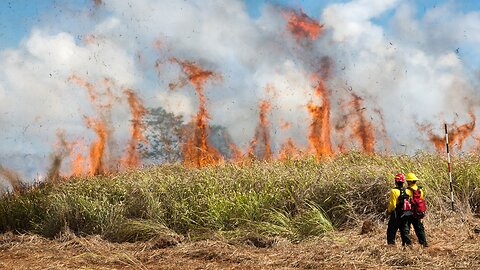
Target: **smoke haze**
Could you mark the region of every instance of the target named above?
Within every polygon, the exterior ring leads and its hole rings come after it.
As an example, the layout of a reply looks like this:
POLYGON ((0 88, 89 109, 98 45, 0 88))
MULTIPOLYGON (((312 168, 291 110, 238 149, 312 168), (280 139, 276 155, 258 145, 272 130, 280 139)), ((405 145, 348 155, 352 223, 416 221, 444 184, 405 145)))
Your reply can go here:
MULTIPOLYGON (((111 145, 119 145, 122 152, 129 140, 131 113, 125 89, 132 89, 145 103, 146 107, 161 107, 188 120, 197 115, 198 99, 193 85, 189 84, 179 65, 170 60, 193 61, 204 69, 219 75, 219 79, 205 82, 204 91, 211 124, 225 126, 240 149, 247 150, 256 131, 261 100, 270 101, 270 107, 266 114, 271 131, 269 141, 275 154, 290 137, 300 147, 307 147, 311 120, 307 104, 326 105, 324 100, 315 93, 316 81, 311 78, 316 74, 323 76, 330 93, 332 148, 361 149, 363 142, 352 135, 342 135, 345 126, 357 129, 352 121, 366 121, 374 126, 375 151, 391 150, 396 153, 412 153, 419 149, 432 151, 436 148, 428 134, 442 135, 443 122, 461 125, 473 121, 470 114, 479 115, 479 70, 477 65, 480 45, 480 12, 461 12, 452 0, 420 14, 411 1, 357 0, 327 6, 320 14, 311 14, 309 28, 312 32, 303 32, 307 28, 292 28, 288 21, 295 15, 302 16, 302 11, 266 4, 257 19, 248 14, 244 1, 239 0, 181 1, 139 0, 135 1, 103 0, 94 2, 80 11, 65 10, 64 18, 46 20, 34 27, 18 46, 0 51, 0 90, 1 164, 28 177, 46 173, 57 142, 57 132, 61 129, 67 141, 83 140, 89 142, 96 140, 95 132, 86 126, 86 119, 100 115, 86 88, 70 79, 75 76, 95 87, 99 104, 111 103, 111 111, 106 119, 113 131, 111 145), (329 59, 328 76, 321 70, 324 59, 329 59), (176 90, 170 90, 172 82, 177 84, 176 90), (389 12, 388 22, 380 23, 389 12)), ((465 151, 476 147, 476 129, 462 143, 465 151)))

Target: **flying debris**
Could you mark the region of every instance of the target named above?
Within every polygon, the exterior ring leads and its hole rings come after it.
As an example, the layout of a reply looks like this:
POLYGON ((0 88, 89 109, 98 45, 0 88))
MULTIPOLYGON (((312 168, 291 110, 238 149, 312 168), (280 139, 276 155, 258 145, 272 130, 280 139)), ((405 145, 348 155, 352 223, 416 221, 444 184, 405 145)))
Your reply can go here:
MULTIPOLYGON (((453 27, 446 27, 434 16, 427 20, 410 18, 407 12, 396 12, 391 24, 395 26, 416 25, 414 42, 403 38, 410 34, 406 27, 396 27, 394 31, 387 31, 373 20, 398 7, 398 0, 371 6, 359 0, 329 5, 316 18, 306 14, 311 10, 297 10, 267 4, 258 18, 252 18, 240 0, 227 5, 222 1, 209 1, 204 6, 192 1, 139 1, 132 2, 92 0, 88 6, 102 12, 76 12, 69 22, 53 27, 38 25, 17 47, 1 51, 0 102, 4 110, 1 124, 7 133, 2 141, 4 156, 2 167, 15 168, 11 156, 41 160, 20 172, 30 177, 41 174, 46 179, 59 180, 64 177, 108 174, 156 163, 181 161, 192 168, 252 159, 271 161, 312 156, 319 160, 353 150, 369 153, 384 151, 411 153, 428 145, 443 152, 444 140, 432 126, 446 122, 451 124, 450 140, 453 148, 465 150, 480 147, 480 136, 475 123, 479 108, 465 104, 466 96, 478 105, 478 78, 458 56, 466 51, 453 27), (429 21, 438 23, 433 36, 428 26, 429 21), (467 119, 452 121, 454 110, 467 119), (84 27, 73 27, 77 23, 90 22, 84 27), (153 149, 148 155, 141 151, 147 148, 153 149), (155 138, 166 142, 156 144, 155 138)), ((456 26, 465 20, 445 8, 437 11, 449 15, 456 26)), ((479 19, 470 15, 471 22, 463 26, 469 32, 479 19)))

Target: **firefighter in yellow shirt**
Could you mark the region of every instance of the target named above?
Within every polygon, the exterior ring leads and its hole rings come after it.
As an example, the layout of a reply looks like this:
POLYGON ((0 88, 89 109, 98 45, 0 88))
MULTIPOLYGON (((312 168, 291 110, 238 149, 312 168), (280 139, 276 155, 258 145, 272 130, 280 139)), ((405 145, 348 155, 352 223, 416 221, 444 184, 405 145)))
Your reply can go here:
MULTIPOLYGON (((406 232, 406 236, 405 245, 411 245, 410 230, 410 225, 412 225, 414 229, 416 235, 418 239, 419 244, 425 247, 428 247, 424 226, 421 220, 422 217, 420 217, 416 214, 407 216, 405 223, 401 225, 406 232)), ((424 190, 419 186, 415 183, 419 180, 414 173, 407 173, 406 180, 408 184, 406 191, 409 197, 409 199, 413 199, 414 193, 418 190, 420 190, 420 199, 424 200, 424 190)))
POLYGON ((399 229, 400 231, 402 241, 402 245, 407 244, 408 238, 406 234, 407 233, 406 229, 407 229, 405 216, 411 214, 407 211, 410 209, 404 209, 404 201, 409 198, 405 188, 402 186, 405 182, 405 175, 400 173, 395 175, 395 187, 391 189, 390 194, 389 206, 388 207, 387 212, 389 215, 389 220, 387 230, 387 244, 391 245, 395 244, 396 233, 399 229))

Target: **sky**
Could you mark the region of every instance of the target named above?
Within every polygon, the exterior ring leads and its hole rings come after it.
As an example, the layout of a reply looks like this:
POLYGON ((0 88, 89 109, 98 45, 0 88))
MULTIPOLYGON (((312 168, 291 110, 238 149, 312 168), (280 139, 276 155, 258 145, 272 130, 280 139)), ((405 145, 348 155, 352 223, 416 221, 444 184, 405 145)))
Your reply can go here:
POLYGON ((377 151, 390 146, 397 153, 415 153, 418 149, 432 151, 431 134, 441 136, 440 125, 445 122, 458 126, 469 123, 473 130, 465 141, 455 141, 459 150, 465 151, 480 141, 480 134, 475 121, 480 114, 480 1, 422 0, 289 0, 138 0, 134 1, 105 0, 98 6, 91 0, 0 0, 0 130, 0 163, 30 176, 45 170, 58 142, 56 134, 62 129, 68 141, 83 140, 86 146, 96 139, 95 134, 85 123, 86 118, 97 117, 96 104, 91 103, 87 92, 77 78, 92 84, 107 98, 106 91, 112 91, 117 98, 109 115, 114 133, 112 144, 124 145, 129 136, 130 112, 124 94, 125 88, 134 89, 148 107, 161 107, 187 120, 196 114, 198 102, 192 85, 182 85, 185 75, 173 58, 194 62, 218 75, 216 80, 207 81, 206 95, 212 124, 225 126, 241 149, 247 148, 258 123, 259 101, 268 100, 272 103, 270 116, 273 151, 278 151, 286 140, 292 138, 300 146, 308 146, 309 114, 305 107, 312 102, 322 107, 323 101, 312 91, 312 77, 327 60, 331 62, 328 86, 331 91, 332 139, 334 146, 349 138, 352 149, 362 144, 349 133, 341 134, 347 120, 357 113, 345 111, 344 107, 355 96, 362 100, 362 115, 376 127, 377 151), (303 12, 323 27, 316 38, 297 37, 289 28, 289 17, 303 12), (183 87, 174 91, 169 90, 173 82, 183 87), (285 123, 292 127, 284 130, 285 123))
MULTIPOLYGON (((62 17, 63 12, 74 13, 86 8, 91 10, 94 6, 94 0, 71 0, 67 1, 49 0, 4 0, 0 2, 0 48, 14 47, 17 46, 21 39, 28 35, 33 27, 42 21, 62 17)), ((345 3, 349 0, 245 0, 249 15, 255 18, 259 16, 263 7, 267 4, 272 4, 285 6, 299 9, 303 9, 306 14, 313 17, 319 17, 322 9, 329 4, 334 3, 345 3)), ((446 2, 445 0, 421 0, 413 1, 417 7, 419 16, 421 16, 426 10, 446 2)), ((453 1, 458 8, 464 11, 473 10, 480 10, 480 1, 462 0, 453 1)), ((389 17, 392 13, 385 15, 380 22, 385 24, 389 17)))
MULTIPOLYGON (((88 12, 93 12, 95 5, 93 0, 71 0, 67 1, 49 0, 6 0, 0 2, 0 49, 11 48, 17 47, 23 38, 27 37, 35 26, 45 25, 54 21, 56 22, 65 20, 65 17, 69 17, 88 12)), ((323 9, 330 4, 350 2, 347 0, 243 0, 245 4, 248 14, 253 18, 258 18, 263 8, 267 5, 277 5, 302 10, 308 15, 314 18, 319 18, 323 9)), ((475 11, 480 11, 480 1, 460 0, 423 0, 419 1, 409 0, 403 1, 412 3, 416 8, 416 15, 419 17, 423 16, 427 10, 435 9, 436 7, 446 3, 452 4, 455 8, 464 12, 475 11)), ((383 26, 388 33, 389 27, 388 23, 394 13, 394 10, 390 10, 371 20, 383 26)), ((477 56, 468 50, 464 52, 464 58, 469 62, 466 64, 473 65, 478 60, 477 56)), ((82 25, 77 25, 77 27, 71 27, 79 32, 87 28, 82 29, 82 25)))

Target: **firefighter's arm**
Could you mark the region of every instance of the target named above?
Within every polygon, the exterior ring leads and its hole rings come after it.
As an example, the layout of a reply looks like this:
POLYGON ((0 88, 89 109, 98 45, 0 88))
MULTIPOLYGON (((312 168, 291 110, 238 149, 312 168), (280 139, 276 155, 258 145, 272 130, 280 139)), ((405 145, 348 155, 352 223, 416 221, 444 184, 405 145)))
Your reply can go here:
POLYGON ((388 213, 392 213, 395 209, 397 204, 397 201, 399 194, 396 193, 396 190, 392 189, 390 192, 390 196, 389 205, 387 211, 388 213))

